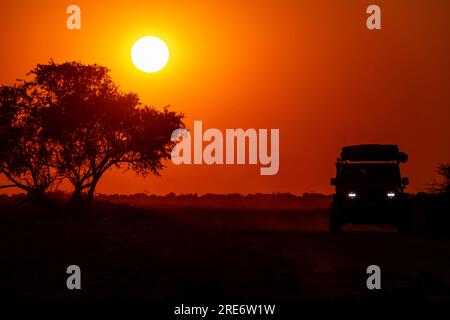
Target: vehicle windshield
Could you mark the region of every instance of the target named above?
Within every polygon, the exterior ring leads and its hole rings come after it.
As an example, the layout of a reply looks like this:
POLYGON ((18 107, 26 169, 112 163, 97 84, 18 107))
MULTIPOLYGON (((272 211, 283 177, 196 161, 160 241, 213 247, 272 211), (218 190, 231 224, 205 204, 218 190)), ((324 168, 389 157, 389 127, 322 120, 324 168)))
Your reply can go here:
POLYGON ((342 181, 346 184, 351 183, 367 183, 400 184, 400 172, 398 164, 369 164, 365 163, 363 164, 346 164, 342 165, 341 177, 342 181))

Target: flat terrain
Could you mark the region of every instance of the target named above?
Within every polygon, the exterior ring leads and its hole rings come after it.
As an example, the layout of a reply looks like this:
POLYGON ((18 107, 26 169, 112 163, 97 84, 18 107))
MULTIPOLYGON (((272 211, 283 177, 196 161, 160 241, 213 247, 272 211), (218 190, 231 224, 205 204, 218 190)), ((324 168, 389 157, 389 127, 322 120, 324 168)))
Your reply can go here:
POLYGON ((216 211, 187 209, 171 210, 138 209, 110 204, 97 204, 91 212, 75 213, 0 212, 0 298, 35 300, 132 299, 151 299, 175 302, 204 301, 250 301, 254 300, 281 301, 320 299, 450 299, 450 239, 419 236, 400 236, 390 227, 347 227, 345 235, 334 237, 327 234, 327 210, 299 211, 216 211), (70 291, 66 289, 66 267, 73 264, 80 265, 82 272, 82 291, 70 291), (374 292, 366 288, 366 267, 373 264, 380 265, 382 272, 382 290, 374 292))

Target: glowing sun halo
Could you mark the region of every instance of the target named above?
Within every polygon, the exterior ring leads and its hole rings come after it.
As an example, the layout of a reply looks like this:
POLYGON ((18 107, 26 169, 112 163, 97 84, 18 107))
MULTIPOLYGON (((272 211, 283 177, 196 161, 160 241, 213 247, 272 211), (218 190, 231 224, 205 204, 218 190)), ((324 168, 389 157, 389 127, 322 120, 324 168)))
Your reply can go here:
POLYGON ((169 50, 166 44, 160 39, 156 37, 152 36, 147 36, 142 38, 135 42, 132 48, 131 53, 131 58, 135 66, 143 72, 152 73, 159 71, 164 68, 167 63, 169 59, 169 50))

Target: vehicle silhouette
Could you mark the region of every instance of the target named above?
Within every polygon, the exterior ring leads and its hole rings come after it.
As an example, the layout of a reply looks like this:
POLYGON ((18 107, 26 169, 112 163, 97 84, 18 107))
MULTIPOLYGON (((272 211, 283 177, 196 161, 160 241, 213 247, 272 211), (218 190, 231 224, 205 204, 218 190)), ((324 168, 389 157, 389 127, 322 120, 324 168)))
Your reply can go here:
POLYGON ((342 148, 340 155, 336 162, 336 177, 331 179, 331 185, 335 186, 335 193, 330 207, 329 220, 329 233, 336 235, 342 233, 342 227, 346 224, 395 224, 400 232, 405 233, 410 231, 411 223, 409 205, 409 194, 404 191, 410 180, 406 177, 401 178, 400 163, 405 163, 408 159, 407 153, 400 152, 397 145, 366 144, 360 145, 346 146, 342 148))

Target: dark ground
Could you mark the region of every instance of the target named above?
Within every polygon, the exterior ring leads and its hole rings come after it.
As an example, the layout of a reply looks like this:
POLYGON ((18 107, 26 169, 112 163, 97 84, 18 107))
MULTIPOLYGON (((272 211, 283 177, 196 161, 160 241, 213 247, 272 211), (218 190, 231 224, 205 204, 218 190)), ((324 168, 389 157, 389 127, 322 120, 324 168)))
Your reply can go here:
POLYGON ((255 211, 161 210, 139 209, 111 204, 96 204, 91 212, 65 213, 39 213, 28 210, 0 212, 0 298, 18 300, 51 300, 144 299, 169 301, 173 303, 195 301, 283 301, 321 299, 450 299, 450 239, 445 237, 417 236, 401 236, 391 227, 347 227, 345 235, 334 237, 327 234, 327 210, 295 211, 255 211), (72 264, 80 265, 82 272, 82 290, 69 291, 66 287, 66 267, 72 264), (369 291, 366 287, 366 267, 373 264, 380 265, 382 273, 382 290, 369 291))

